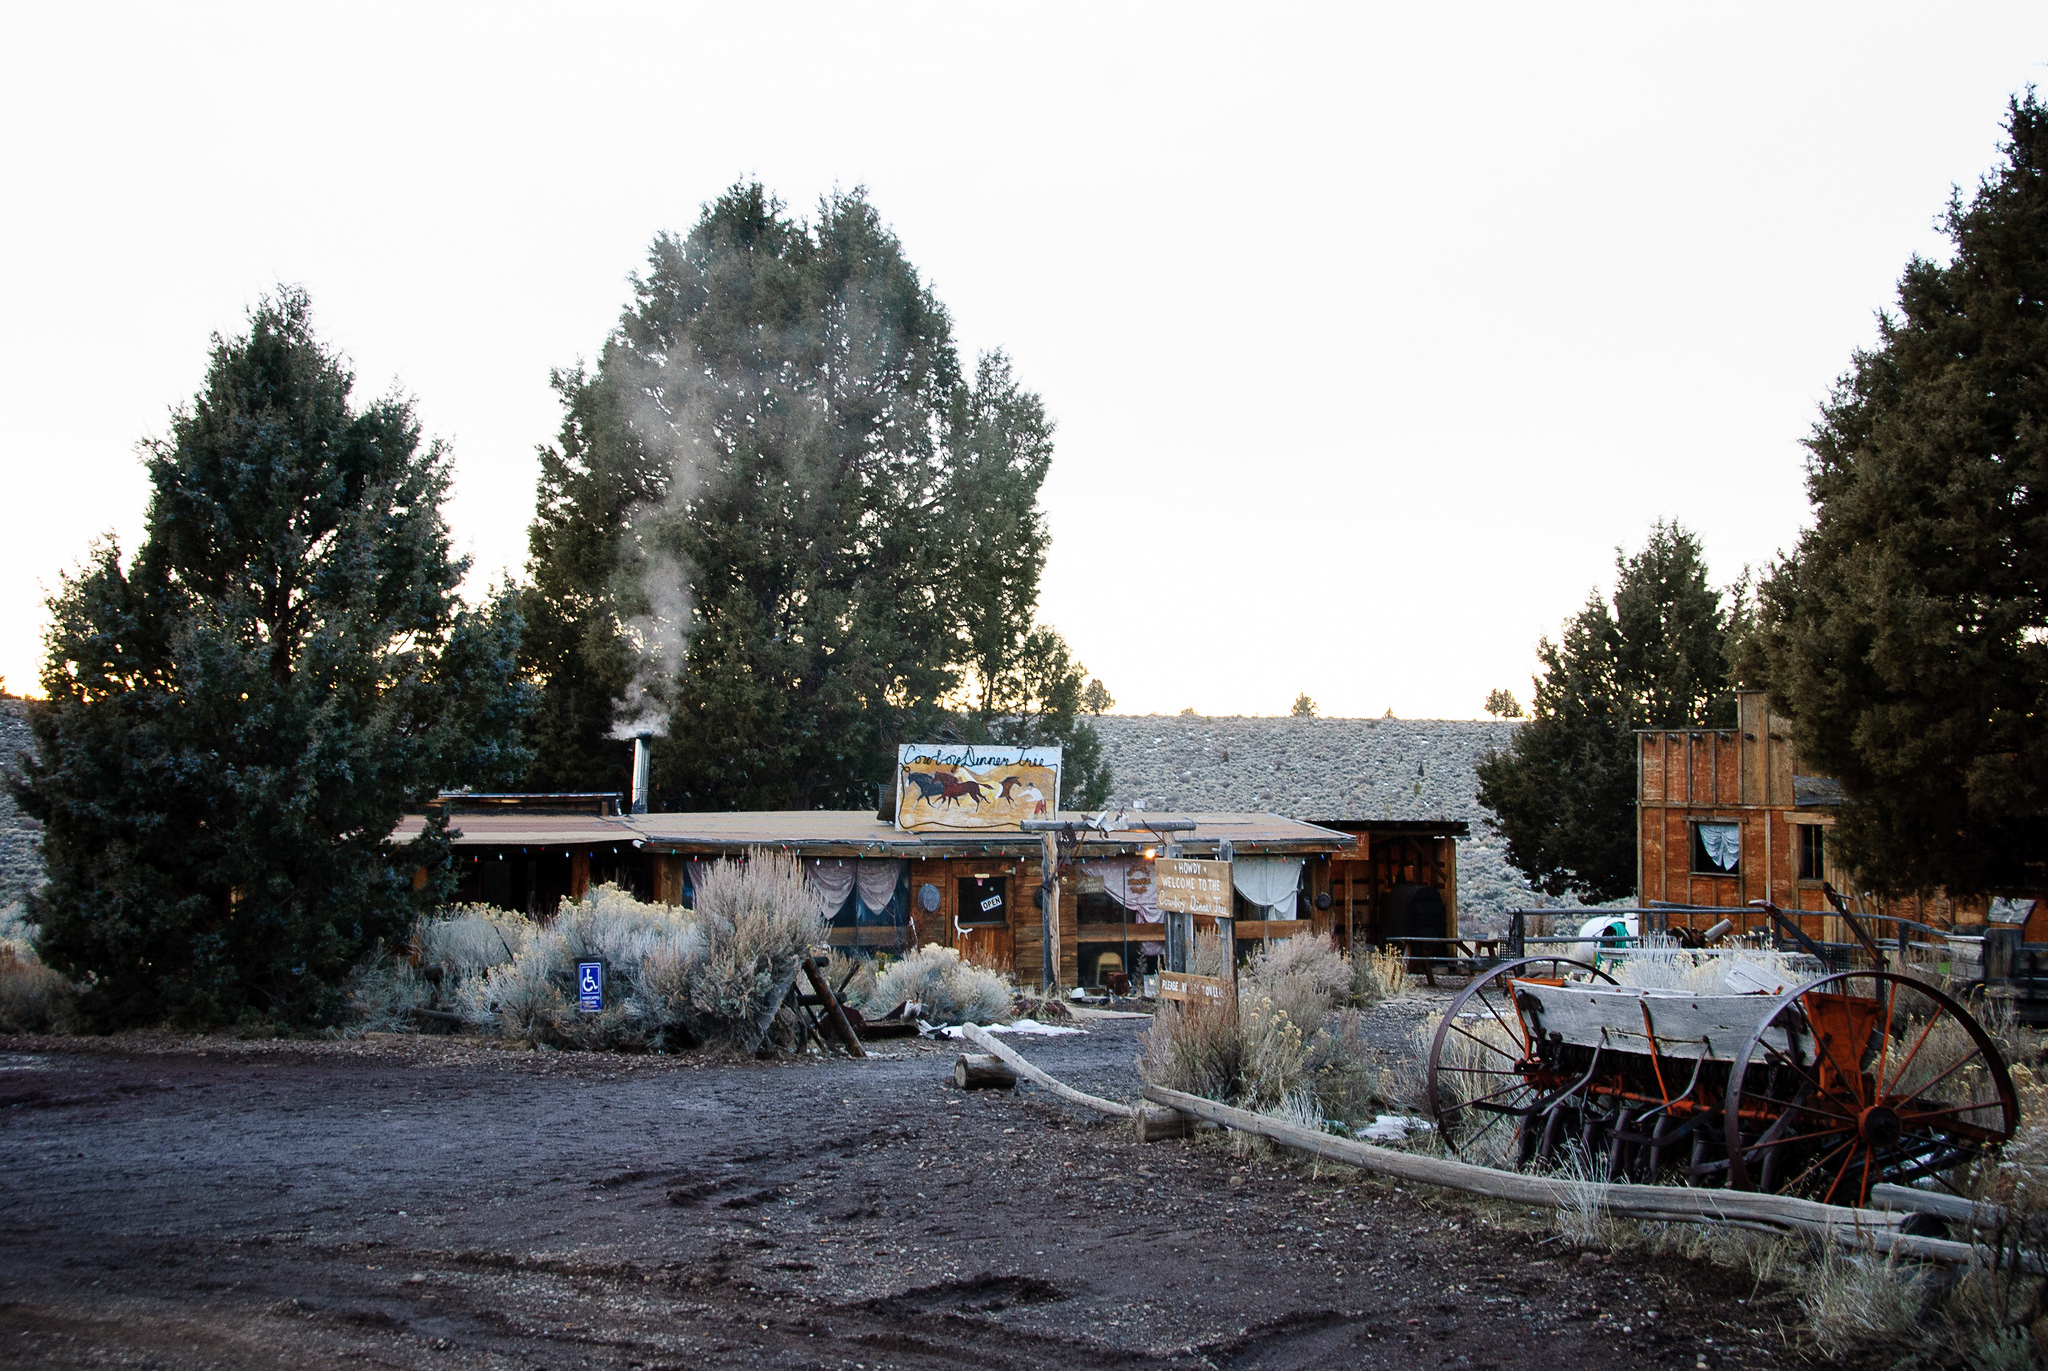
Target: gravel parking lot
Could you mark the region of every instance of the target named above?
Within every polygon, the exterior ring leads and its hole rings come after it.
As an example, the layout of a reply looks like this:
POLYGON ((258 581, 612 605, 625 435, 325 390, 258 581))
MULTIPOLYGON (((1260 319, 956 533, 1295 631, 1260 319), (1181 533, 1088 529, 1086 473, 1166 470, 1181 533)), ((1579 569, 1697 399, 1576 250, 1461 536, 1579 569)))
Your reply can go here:
MULTIPOLYGON (((951 1044, 882 1043, 868 1062, 764 1062, 532 1053, 467 1039, 402 1037, 315 1043, 128 1037, 0 1040, 0 1121, 9 1163, 0 1174, 0 1360, 58 1366, 802 1367, 1772 1366, 1788 1357, 1773 1328, 1789 1315, 1735 1272, 1671 1259, 1580 1256, 1552 1240, 1548 1217, 1237 1150, 1220 1137, 1144 1145, 1035 1091, 964 1093, 950 1086, 951 1044)), ((1068 1038, 1016 1040, 1031 1058, 1080 1087, 1129 1098, 1139 1021, 1116 1021, 1068 1038)), ((1375 1025, 1375 1038, 1402 1041, 1413 1006, 1375 1025)))

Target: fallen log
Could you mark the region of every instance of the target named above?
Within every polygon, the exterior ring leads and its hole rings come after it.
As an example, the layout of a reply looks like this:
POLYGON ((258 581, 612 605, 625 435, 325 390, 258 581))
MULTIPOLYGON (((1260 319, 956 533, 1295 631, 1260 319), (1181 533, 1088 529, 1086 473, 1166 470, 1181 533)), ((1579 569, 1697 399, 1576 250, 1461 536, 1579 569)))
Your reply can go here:
POLYGON ((978 1025, 964 1025, 962 1031, 969 1039, 1003 1062, 1020 1076, 1070 1102, 1105 1115, 1133 1120, 1140 1143, 1185 1136, 1192 1131, 1195 1121, 1177 1110, 1119 1103, 1082 1092, 1066 1085, 1035 1066, 978 1025))
POLYGON ((1020 1076, 1073 1103, 1113 1117, 1133 1117, 1135 1107, 1088 1094, 1065 1085, 1033 1065, 979 1026, 969 1024, 961 1026, 963 1034, 986 1052, 998 1058, 1020 1076))
POLYGON ((2006 1220, 2005 1210, 1999 1205, 1887 1183, 1879 1183, 1871 1186, 1871 1201, 1877 1207, 1927 1214, 1975 1228, 1998 1229, 2006 1220))
POLYGON ((1557 1208, 1594 1202, 1608 1213, 1643 1221, 1762 1224, 1854 1247, 1955 1264, 1995 1264, 1998 1255, 1990 1248, 1959 1241, 1910 1236, 1899 1231, 1904 1213, 1836 1206, 1795 1197, 1754 1192, 1560 1180, 1394 1150, 1338 1137, 1177 1091, 1147 1084, 1143 1098, 1193 1116, 1264 1137, 1329 1160, 1386 1175, 1540 1207, 1557 1208))
POLYGON ((1017 1073, 1007 1064, 993 1054, 963 1054, 958 1056, 954 1065, 953 1076, 956 1086, 963 1090, 988 1088, 1014 1089, 1018 1078, 1017 1073))

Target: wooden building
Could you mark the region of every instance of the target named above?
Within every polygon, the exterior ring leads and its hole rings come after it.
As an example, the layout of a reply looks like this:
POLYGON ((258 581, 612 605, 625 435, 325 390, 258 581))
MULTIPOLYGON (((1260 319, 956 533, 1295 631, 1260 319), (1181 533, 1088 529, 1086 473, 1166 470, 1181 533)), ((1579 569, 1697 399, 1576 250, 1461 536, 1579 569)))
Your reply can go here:
MULTIPOLYGON (((1829 840, 1841 794, 1836 781, 1804 771, 1791 741, 1789 721, 1771 712, 1763 691, 1738 691, 1738 725, 1729 730, 1641 730, 1638 735, 1638 901, 1727 908, 1740 932, 1760 928, 1767 918, 1745 908, 1751 900, 1768 900, 1785 910, 1798 910, 1803 931, 1827 943, 1851 940, 1822 893, 1823 881, 1853 896, 1857 911, 1904 918, 1944 931, 1984 925, 1989 901, 1955 902, 1940 893, 1889 899, 1857 894, 1855 875, 1839 866, 1829 840)), ((1676 922, 1703 927, 1719 915, 1679 916, 1676 922)))
POLYGON ((1458 938, 1458 840, 1469 835, 1469 823, 1460 820, 1318 819, 1315 824, 1351 835, 1353 845, 1332 855, 1319 895, 1328 895, 1326 920, 1330 931, 1347 951, 1354 943, 1378 945, 1398 938, 1458 938))
MULTIPOLYGON (((763 849, 785 851, 812 863, 813 876, 843 897, 828 937, 834 946, 896 952, 931 942, 956 947, 967 957, 1035 982, 1043 966, 1043 923, 1038 902, 1044 847, 1040 834, 1014 831, 914 832, 862 811, 619 814, 579 797, 580 812, 563 797, 492 797, 448 796, 460 898, 545 914, 602 881, 613 881, 644 899, 680 904, 692 898, 694 864, 763 849)), ((1109 969, 1129 969, 1161 933, 1150 903, 1149 863, 1163 840, 1145 829, 1087 834, 1060 884, 1058 976, 1061 985, 1100 984, 1109 969)), ((1311 917, 1241 920, 1239 942, 1333 928, 1328 909, 1318 910, 1312 893, 1328 889, 1329 856, 1355 847, 1353 836, 1270 814, 1142 814, 1132 820, 1193 820, 1195 829, 1173 834, 1185 856, 1212 857, 1225 850, 1242 862, 1276 859, 1300 862, 1299 896, 1289 895, 1284 909, 1311 917)), ((405 842, 421 831, 422 817, 403 820, 392 839, 405 842)), ((1088 816, 1061 814, 1079 824, 1088 816)))

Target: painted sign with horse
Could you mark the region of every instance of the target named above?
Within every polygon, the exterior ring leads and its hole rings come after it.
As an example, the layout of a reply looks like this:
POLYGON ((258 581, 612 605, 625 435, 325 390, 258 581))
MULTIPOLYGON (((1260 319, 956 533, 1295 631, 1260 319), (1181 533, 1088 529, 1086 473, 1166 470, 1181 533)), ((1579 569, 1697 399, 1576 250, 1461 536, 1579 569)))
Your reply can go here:
POLYGON ((1057 810, 1062 752, 1058 746, 1014 747, 935 743, 900 745, 896 825, 906 831, 960 830, 1018 830, 1025 820, 1050 818, 1057 810))

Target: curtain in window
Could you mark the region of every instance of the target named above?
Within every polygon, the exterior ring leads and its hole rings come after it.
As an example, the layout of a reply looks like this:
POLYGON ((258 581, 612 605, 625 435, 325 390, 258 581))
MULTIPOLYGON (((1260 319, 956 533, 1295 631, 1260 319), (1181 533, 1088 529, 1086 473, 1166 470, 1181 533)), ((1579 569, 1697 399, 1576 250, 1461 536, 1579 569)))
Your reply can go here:
POLYGON ((860 906, 859 923, 876 925, 901 923, 907 913, 907 882, 910 862, 906 859, 860 859, 855 867, 853 881, 858 893, 860 906))
POLYGON ((857 874, 856 862, 849 859, 806 859, 804 864, 808 881, 821 892, 828 910, 837 911, 854 891, 857 874))
POLYGON ((681 902, 684 907, 695 909, 697 901, 697 892, 701 887, 704 875, 711 863, 705 859, 689 858, 682 863, 682 881, 681 902))
POLYGON ((1235 890, 1251 904, 1262 907, 1267 920, 1296 919, 1298 911, 1295 896, 1300 884, 1303 862, 1300 858, 1255 856, 1238 858, 1233 862, 1232 873, 1235 890))
MULTIPOLYGON (((1086 874, 1101 879, 1105 893, 1131 913, 1134 923, 1161 924, 1164 918, 1157 906, 1152 863, 1140 858, 1110 858, 1082 861, 1079 868, 1086 874)), ((1140 949, 1148 955, 1164 955, 1164 941, 1146 941, 1140 949)))
POLYGON ((1741 831, 1738 824, 1701 823, 1697 827, 1701 844, 1710 860, 1724 871, 1734 871, 1740 859, 1741 831))

